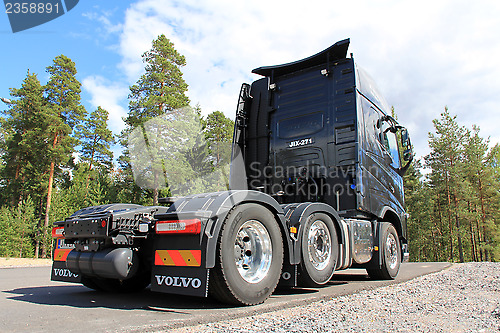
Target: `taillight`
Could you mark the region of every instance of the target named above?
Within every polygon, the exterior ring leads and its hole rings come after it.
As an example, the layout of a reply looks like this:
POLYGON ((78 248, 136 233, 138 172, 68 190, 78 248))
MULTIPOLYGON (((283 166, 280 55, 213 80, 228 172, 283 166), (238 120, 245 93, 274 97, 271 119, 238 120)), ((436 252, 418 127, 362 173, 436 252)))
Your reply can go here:
POLYGON ((200 234, 201 230, 201 220, 197 219, 190 219, 186 220, 176 220, 156 221, 156 233, 159 234, 200 234))
POLYGON ((53 227, 51 234, 53 238, 64 238, 64 233, 63 235, 64 229, 64 227, 62 226, 58 227, 53 227))

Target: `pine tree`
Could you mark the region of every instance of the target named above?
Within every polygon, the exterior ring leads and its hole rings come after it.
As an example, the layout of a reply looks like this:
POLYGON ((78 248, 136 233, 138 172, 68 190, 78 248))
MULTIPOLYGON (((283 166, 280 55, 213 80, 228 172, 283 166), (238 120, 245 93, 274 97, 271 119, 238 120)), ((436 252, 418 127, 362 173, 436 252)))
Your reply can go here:
MULTIPOLYGON (((72 136, 73 130, 85 118, 86 112, 85 108, 80 104, 81 83, 75 77, 77 72, 75 64, 72 60, 62 54, 55 58, 52 66, 47 67, 47 71, 50 75, 50 79, 45 88, 48 102, 48 109, 46 114, 46 118, 49 124, 48 129, 50 148, 48 156, 50 160, 49 175, 47 190, 47 200, 43 230, 47 230, 49 225, 50 210, 54 178, 56 170, 74 151, 74 147, 78 141, 72 136)), ((46 257, 48 248, 42 248, 42 256, 46 257)))
MULTIPOLYGON (((84 120, 78 129, 78 134, 81 144, 80 150, 82 163, 85 164, 84 169, 86 170, 85 189, 85 199, 88 196, 90 180, 94 180, 104 173, 110 175, 113 171, 113 154, 109 147, 116 142, 114 136, 107 126, 108 112, 99 106, 96 110, 92 112, 88 118, 84 120), (97 170, 93 169, 97 166, 97 170)), ((92 185, 99 187, 99 182, 92 185)), ((96 190, 94 187, 89 190, 92 192, 96 190)))
POLYGON ((205 121, 206 125, 205 132, 204 130, 205 135, 212 159, 213 164, 215 168, 219 167, 230 162, 231 154, 231 146, 233 135, 234 125, 234 121, 228 118, 221 111, 215 111, 208 115, 205 121))
POLYGON ((463 217, 462 205, 464 177, 462 172, 463 168, 462 154, 463 150, 462 142, 465 134, 465 129, 457 124, 456 117, 449 114, 448 107, 441 115, 440 119, 434 119, 433 122, 436 133, 429 133, 429 145, 431 149, 431 153, 425 158, 427 166, 431 168, 430 180, 437 196, 437 204, 445 208, 444 212, 448 222, 449 260, 454 260, 455 256, 454 250, 456 245, 458 249, 458 257, 460 262, 464 262, 463 243, 461 221, 463 217))
POLYGON ((32 240, 34 228, 36 224, 35 213, 35 206, 29 195, 27 198, 23 200, 15 206, 10 207, 6 206, 0 208, 0 214, 2 217, 0 220, 0 256, 7 257, 33 257, 33 245, 32 240))
POLYGON ((420 161, 413 161, 403 178, 404 178, 405 200, 406 210, 409 215, 408 224, 408 232, 410 257, 412 261, 440 261, 440 257, 436 250, 442 246, 440 226, 436 222, 432 209, 433 205, 432 198, 429 194, 430 190, 429 184, 422 180, 423 176, 421 172, 422 167, 420 161))
POLYGON ((97 167, 101 169, 111 169, 113 165, 113 154, 110 149, 111 145, 115 143, 115 139, 111 130, 110 131, 107 124, 108 118, 108 112, 99 106, 96 110, 92 112, 88 118, 84 120, 82 124, 79 128, 79 136, 81 144, 81 159, 88 164, 89 171, 94 167, 97 167))
POLYGON ((489 149, 489 141, 479 136, 479 127, 473 125, 472 132, 468 132, 464 146, 465 167, 464 172, 468 181, 471 185, 470 195, 467 200, 469 207, 470 216, 469 223, 469 234, 471 241, 471 256, 473 261, 491 260, 491 253, 494 247, 493 245, 495 236, 495 212, 500 198, 498 190, 500 184, 499 179, 495 177, 494 163, 494 159, 499 147, 497 145, 489 149))
POLYGON ((43 191, 44 175, 47 165, 46 154, 39 153, 46 151, 46 143, 44 139, 47 123, 45 118, 46 104, 43 94, 43 88, 36 75, 29 72, 20 89, 11 89, 12 103, 10 108, 4 112, 5 118, 1 118, 1 127, 3 139, 1 146, 4 165, 2 172, 2 178, 5 184, 4 195, 9 198, 10 205, 16 205, 30 194, 39 197, 43 191))
POLYGON ((185 155, 187 162, 191 167, 196 174, 197 175, 203 177, 209 174, 213 171, 213 167, 211 161, 211 157, 209 148, 207 143, 206 132, 207 122, 206 124, 206 119, 203 118, 202 113, 201 107, 198 103, 193 110, 195 114, 195 122, 199 122, 199 126, 197 126, 200 132, 206 134, 204 135, 197 136, 194 145, 191 149, 186 149, 185 155))
MULTIPOLYGON (((132 131, 127 139, 129 155, 135 181, 140 187, 153 189, 154 197, 158 195, 160 189, 167 191, 173 191, 178 195, 188 194, 186 184, 191 183, 188 187, 191 194, 195 187, 191 182, 200 176, 195 173, 195 167, 190 164, 188 159, 191 155, 192 150, 203 141, 203 135, 198 117, 192 108, 185 107, 171 114, 166 114, 149 120, 132 131)), ((201 190, 202 186, 198 183, 197 187, 201 190)))
POLYGON ((112 201, 117 202, 123 202, 139 204, 147 204, 146 197, 148 194, 147 190, 143 189, 136 184, 134 177, 130 156, 129 150, 125 149, 118 159, 118 169, 114 177, 114 181, 115 195, 112 201))
MULTIPOLYGON (((163 35, 160 35, 157 39, 153 41, 151 50, 147 51, 142 55, 143 61, 146 65, 145 72, 140 78, 135 85, 130 87, 129 104, 129 113, 125 121, 128 127, 121 136, 125 139, 135 128, 142 127, 141 131, 145 132, 143 126, 147 121, 159 116, 166 115, 170 115, 172 120, 175 120, 177 110, 188 105, 189 100, 185 93, 188 87, 182 76, 181 67, 185 65, 185 57, 178 53, 174 48, 174 44, 163 35)), ((160 184, 160 178, 161 166, 156 165, 149 176, 152 178, 153 204, 157 204, 160 184)))

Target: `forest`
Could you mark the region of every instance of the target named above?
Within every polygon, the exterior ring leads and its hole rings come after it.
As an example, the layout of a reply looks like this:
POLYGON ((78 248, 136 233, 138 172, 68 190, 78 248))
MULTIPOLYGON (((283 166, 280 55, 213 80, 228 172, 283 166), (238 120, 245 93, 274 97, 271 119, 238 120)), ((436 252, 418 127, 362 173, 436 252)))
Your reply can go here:
MULTIPOLYGON (((100 106, 90 111, 83 106, 81 100, 81 83, 77 80, 77 65, 65 55, 58 55, 46 69, 50 79, 44 85, 39 81, 37 73, 28 72, 20 87, 12 89, 0 118, 0 256, 50 258, 52 246, 51 230, 53 222, 63 220, 74 212, 85 207, 118 202, 157 205, 159 197, 228 189, 228 167, 234 122, 218 110, 203 116, 199 105, 192 107, 187 96, 188 84, 183 80, 182 67, 186 65, 186 59, 163 34, 152 42, 152 48, 143 54, 144 72, 130 88, 128 99, 129 110, 124 120, 126 128, 116 136, 108 127, 108 112, 100 106), (181 143, 171 136, 157 134, 172 132, 175 126, 176 135, 185 138, 181 143), (111 148, 117 144, 121 147, 120 156, 114 156, 111 148)), ((479 127, 465 128, 446 107, 438 118, 433 120, 434 128, 428 139, 430 153, 412 164, 404 177, 406 207, 409 214, 408 233, 411 261, 500 261, 500 184, 499 147, 481 136, 479 127)))

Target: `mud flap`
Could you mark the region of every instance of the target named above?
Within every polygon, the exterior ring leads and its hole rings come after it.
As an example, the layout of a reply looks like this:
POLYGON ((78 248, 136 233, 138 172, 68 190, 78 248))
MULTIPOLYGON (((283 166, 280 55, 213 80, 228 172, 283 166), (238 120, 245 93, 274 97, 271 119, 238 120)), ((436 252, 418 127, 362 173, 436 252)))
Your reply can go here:
POLYGON ((155 266, 153 268, 151 280, 151 291, 192 296, 204 297, 208 296, 209 269, 204 268, 182 267, 169 267, 155 266))
POLYGON ((362 265, 361 267, 369 269, 380 269, 382 265, 382 260, 383 253, 379 250, 381 245, 380 243, 381 231, 381 227, 382 223, 378 222, 375 222, 373 230, 373 237, 374 241, 373 246, 373 252, 372 259, 368 262, 362 265))
POLYGON ((298 265, 284 265, 279 282, 278 287, 290 288, 291 287, 296 287, 298 284, 297 277, 298 279, 298 270, 297 272, 298 265))
POLYGON ((51 275, 51 280, 53 281, 57 281, 77 283, 81 283, 81 276, 70 271, 66 266, 66 262, 64 261, 54 261, 53 263, 51 275))

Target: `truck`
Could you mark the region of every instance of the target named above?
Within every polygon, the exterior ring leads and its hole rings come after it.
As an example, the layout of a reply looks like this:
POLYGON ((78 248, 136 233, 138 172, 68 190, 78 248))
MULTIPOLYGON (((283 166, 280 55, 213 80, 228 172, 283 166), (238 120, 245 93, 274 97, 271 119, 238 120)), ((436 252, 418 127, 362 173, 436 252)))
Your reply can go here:
POLYGON ((336 271, 351 267, 364 268, 370 277, 377 279, 395 279, 402 261, 408 260, 407 215, 404 205, 403 176, 414 157, 408 131, 395 120, 390 109, 371 78, 347 53, 350 40, 345 39, 310 57, 286 64, 256 68, 252 72, 263 77, 241 87, 236 112, 228 191, 162 198, 157 206, 144 206, 127 203, 110 204, 85 208, 54 224, 52 235, 55 239, 51 280, 79 283, 91 289, 109 292, 139 291, 149 286, 155 292, 214 298, 227 304, 252 305, 264 302, 277 288, 318 287, 326 284, 336 271))

